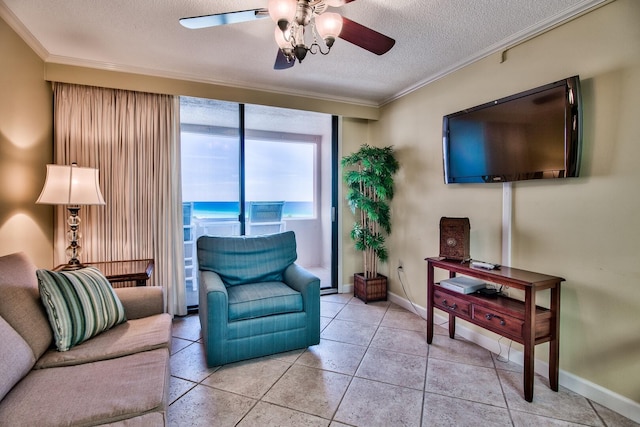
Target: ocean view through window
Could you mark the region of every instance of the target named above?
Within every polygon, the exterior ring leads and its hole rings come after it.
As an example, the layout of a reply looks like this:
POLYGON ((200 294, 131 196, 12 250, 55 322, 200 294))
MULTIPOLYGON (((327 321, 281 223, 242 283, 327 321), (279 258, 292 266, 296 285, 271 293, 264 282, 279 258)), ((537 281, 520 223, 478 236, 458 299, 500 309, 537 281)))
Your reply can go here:
POLYGON ((242 104, 198 98, 181 97, 181 128, 182 192, 185 235, 185 261, 187 297, 189 307, 197 304, 197 279, 196 240, 203 235, 252 235, 291 230, 296 231, 300 265, 320 266, 326 263, 327 256, 326 225, 322 225, 331 215, 331 174, 326 169, 331 163, 332 120, 330 115, 278 108, 242 104), (277 206, 277 216, 268 224, 257 225, 250 217, 251 206, 258 204, 277 206))

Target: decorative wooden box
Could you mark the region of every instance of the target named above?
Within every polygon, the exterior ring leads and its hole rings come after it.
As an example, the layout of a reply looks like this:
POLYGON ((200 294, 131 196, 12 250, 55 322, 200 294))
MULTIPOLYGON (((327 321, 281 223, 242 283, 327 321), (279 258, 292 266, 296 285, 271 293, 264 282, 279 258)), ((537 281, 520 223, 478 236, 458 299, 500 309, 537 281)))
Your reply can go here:
POLYGON ((440 257, 453 260, 470 260, 470 223, 469 218, 452 218, 442 217, 440 221, 440 257))

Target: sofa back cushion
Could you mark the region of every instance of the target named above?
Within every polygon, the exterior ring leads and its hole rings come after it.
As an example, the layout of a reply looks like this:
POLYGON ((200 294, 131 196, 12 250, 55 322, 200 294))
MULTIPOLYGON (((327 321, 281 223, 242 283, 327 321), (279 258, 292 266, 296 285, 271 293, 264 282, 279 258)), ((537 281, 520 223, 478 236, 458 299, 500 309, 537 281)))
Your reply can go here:
POLYGON ((0 401, 11 389, 17 383, 28 373, 35 363, 35 358, 30 347, 24 339, 0 316, 0 401))
POLYGON ((282 281, 284 270, 297 259, 295 234, 292 230, 286 232, 261 236, 237 236, 229 237, 203 236, 198 239, 197 244, 198 261, 200 270, 216 272, 227 286, 259 282, 282 281))
POLYGON ((75 345, 85 341, 116 325, 126 321, 125 312, 121 302, 108 281, 102 273, 95 267, 88 267, 77 270, 55 272, 41 269, 37 271, 40 293, 54 334, 56 345, 59 351, 66 351, 75 345))
POLYGON ((35 266, 25 253, 16 253, 0 257, 0 314, 23 338, 31 348, 36 360, 52 345, 53 335, 43 305, 41 304, 35 266))

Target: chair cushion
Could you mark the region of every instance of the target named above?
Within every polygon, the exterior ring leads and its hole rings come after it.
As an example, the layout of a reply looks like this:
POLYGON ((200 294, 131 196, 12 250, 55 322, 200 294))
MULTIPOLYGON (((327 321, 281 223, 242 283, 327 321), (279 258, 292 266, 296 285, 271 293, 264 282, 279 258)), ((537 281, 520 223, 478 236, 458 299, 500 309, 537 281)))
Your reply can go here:
POLYGON ((300 312, 303 310, 303 303, 301 294, 285 284, 281 282, 263 282, 258 283, 239 285, 228 288, 229 314, 229 321, 243 320, 285 313, 300 312))
POLYGON ((205 236, 200 237, 197 242, 199 269, 213 271, 219 275, 227 287, 251 283, 274 281, 283 281, 283 271, 297 259, 295 234, 292 230, 282 233, 260 236, 235 236, 231 237, 205 236))
POLYGON ((50 323, 54 334, 56 345, 59 351, 66 351, 73 346, 86 340, 126 320, 124 308, 104 275, 96 267, 89 267, 78 270, 55 272, 41 269, 36 272, 38 278, 41 297, 49 318, 50 323))

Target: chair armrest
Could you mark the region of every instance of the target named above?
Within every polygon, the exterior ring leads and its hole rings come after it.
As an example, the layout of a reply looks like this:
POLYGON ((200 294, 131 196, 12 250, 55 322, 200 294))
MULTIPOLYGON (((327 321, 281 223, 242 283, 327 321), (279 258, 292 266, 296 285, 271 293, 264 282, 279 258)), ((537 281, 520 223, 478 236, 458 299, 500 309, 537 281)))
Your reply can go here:
POLYGON ((307 316, 307 345, 314 345, 320 343, 320 279, 295 263, 286 268, 283 274, 283 282, 293 289, 301 293, 303 301, 303 309, 307 316))
POLYGON ((158 314, 164 313, 164 299, 163 288, 158 286, 148 287, 138 287, 116 288, 114 290, 124 307, 127 319, 136 319, 158 314))
POLYGON ((220 302, 224 302, 225 308, 228 304, 228 295, 226 287, 218 274, 212 271, 201 270, 200 273, 199 289, 201 297, 203 295, 207 296, 211 293, 213 293, 212 297, 220 300, 220 302))
POLYGON ((304 294, 308 286, 314 286, 314 281, 317 286, 319 293, 320 279, 302 267, 294 263, 285 269, 283 276, 283 282, 294 289, 304 294))
POLYGON ((223 344, 227 336, 228 310, 228 295, 226 287, 218 274, 212 271, 200 270, 199 275, 199 308, 198 308, 202 334, 205 346, 212 357, 222 357, 225 348, 223 344))

